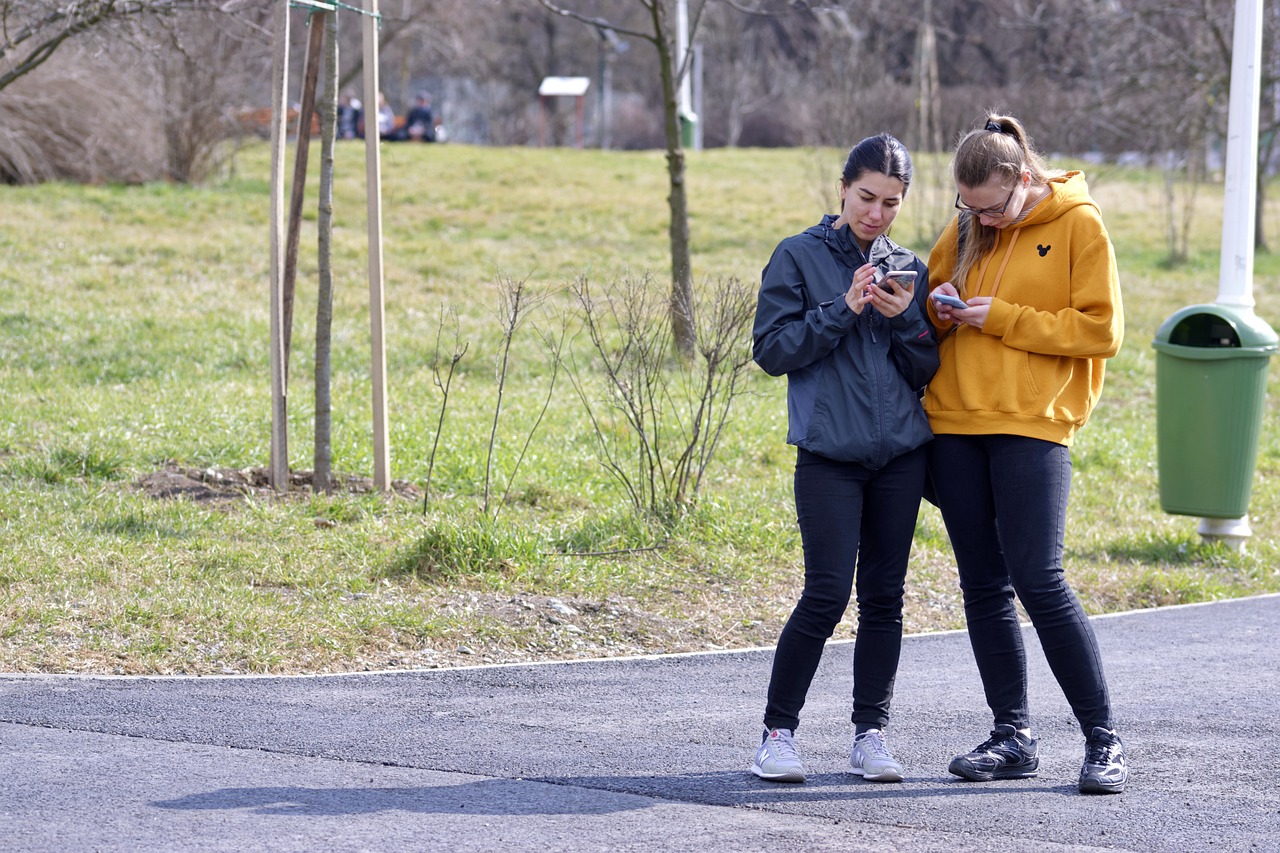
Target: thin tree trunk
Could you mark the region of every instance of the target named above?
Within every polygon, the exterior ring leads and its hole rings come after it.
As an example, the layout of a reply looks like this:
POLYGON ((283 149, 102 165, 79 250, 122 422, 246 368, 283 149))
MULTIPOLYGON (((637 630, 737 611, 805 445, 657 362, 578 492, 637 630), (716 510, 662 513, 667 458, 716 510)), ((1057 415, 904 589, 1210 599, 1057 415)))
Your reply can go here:
POLYGON ((672 51, 672 27, 665 1, 658 0, 651 7, 661 70, 670 190, 669 200, 670 214, 669 232, 672 258, 672 286, 670 308, 673 341, 678 353, 686 359, 693 355, 696 343, 687 193, 685 178, 685 161, 679 121, 678 89, 672 51))
POLYGON ((1277 128, 1273 126, 1264 130, 1260 135, 1260 141, 1256 177, 1257 187, 1255 205, 1255 227, 1254 250, 1265 254, 1269 252, 1264 225, 1265 220, 1266 192, 1271 172, 1271 165, 1277 139, 1277 128))
POLYGON ((333 312, 332 245, 333 185, 338 89, 338 23, 336 15, 327 15, 324 22, 325 38, 325 63, 324 85, 320 105, 320 134, 321 148, 318 214, 318 292, 316 322, 315 383, 315 433, 313 491, 331 493, 331 329, 333 312))

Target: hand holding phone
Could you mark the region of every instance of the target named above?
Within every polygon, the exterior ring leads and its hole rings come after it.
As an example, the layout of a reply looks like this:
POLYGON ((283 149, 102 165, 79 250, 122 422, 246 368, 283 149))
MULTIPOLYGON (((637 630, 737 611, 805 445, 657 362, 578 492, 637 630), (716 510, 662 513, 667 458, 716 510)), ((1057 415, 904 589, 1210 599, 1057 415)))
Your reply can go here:
POLYGON ((962 300, 950 295, 934 291, 929 295, 936 303, 949 306, 949 307, 961 309, 969 308, 970 306, 962 300))
POLYGON ((900 285, 908 290, 913 289, 917 275, 917 272, 913 270, 893 270, 886 272, 883 278, 877 281, 877 284, 884 290, 890 293, 896 292, 896 285, 900 285))

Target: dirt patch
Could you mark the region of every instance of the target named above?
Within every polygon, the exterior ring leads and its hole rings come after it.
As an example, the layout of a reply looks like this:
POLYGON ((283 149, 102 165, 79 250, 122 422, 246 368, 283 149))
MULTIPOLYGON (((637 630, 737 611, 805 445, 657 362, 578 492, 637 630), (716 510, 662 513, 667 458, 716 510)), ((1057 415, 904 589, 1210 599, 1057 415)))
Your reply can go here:
MULTIPOLYGON (((514 594, 475 589, 408 589, 392 584, 368 592, 350 593, 353 612, 415 607, 437 615, 440 623, 430 637, 418 636, 371 616, 373 627, 355 652, 308 649, 297 659, 278 662, 272 670, 283 673, 429 668, 644 655, 766 646, 775 642, 798 594, 799 570, 747 588, 711 582, 657 590, 645 600, 613 594, 599 600, 570 596, 558 597, 527 591, 514 594)), ((291 471, 287 493, 278 493, 270 486, 268 469, 193 468, 174 463, 138 479, 134 486, 152 498, 190 500, 217 510, 244 499, 307 500, 313 495, 311 471, 291 471)), ((53 670, 117 672, 139 674, 153 671, 227 673, 256 671, 255 665, 218 646, 206 655, 182 655, 163 661, 64 661, 52 663, 53 670)), ((376 492, 372 477, 342 475, 335 478, 335 492, 360 494, 376 492)), ((936 619, 937 602, 908 595, 907 623, 936 619)), ((421 487, 397 480, 389 493, 401 499, 422 501, 421 487)), ((262 595, 286 597, 295 593, 288 588, 262 587, 262 595)), ((851 637, 854 625, 852 609, 836 636, 851 637)))
POLYGON ((459 619, 459 631, 453 636, 436 638, 417 649, 391 649, 356 663, 356 668, 449 667, 481 664, 590 659, 703 651, 765 645, 775 641, 781 623, 754 621, 747 624, 728 622, 711 616, 696 625, 686 618, 668 617, 636 601, 613 595, 601 601, 572 597, 556 597, 525 592, 510 597, 476 592, 437 597, 432 603, 436 612, 459 619))
MULTIPOLYGON (((233 500, 245 497, 275 497, 310 496, 313 492, 313 471, 291 471, 286 491, 282 494, 271 486, 269 469, 261 467, 238 469, 220 467, 196 468, 172 464, 142 477, 134 483, 142 491, 151 497, 159 499, 183 498, 199 502, 212 502, 233 500)), ((346 474, 334 474, 332 491, 353 494, 373 493, 376 489, 373 478, 346 474)), ((409 481, 395 480, 390 485, 390 492, 406 499, 422 499, 422 489, 409 481)))

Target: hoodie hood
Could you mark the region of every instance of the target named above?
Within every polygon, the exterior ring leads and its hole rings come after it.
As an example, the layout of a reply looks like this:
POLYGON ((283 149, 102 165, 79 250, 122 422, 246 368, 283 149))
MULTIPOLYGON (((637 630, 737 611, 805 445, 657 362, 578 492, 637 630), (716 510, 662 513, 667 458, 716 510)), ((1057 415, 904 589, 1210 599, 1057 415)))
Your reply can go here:
POLYGON ((1060 217, 1073 208, 1085 205, 1089 206, 1100 213, 1097 205, 1090 195, 1084 173, 1078 170, 1072 170, 1049 178, 1047 184, 1051 190, 1050 195, 1033 208, 1024 220, 1012 227, 1018 228, 1050 222, 1060 217))

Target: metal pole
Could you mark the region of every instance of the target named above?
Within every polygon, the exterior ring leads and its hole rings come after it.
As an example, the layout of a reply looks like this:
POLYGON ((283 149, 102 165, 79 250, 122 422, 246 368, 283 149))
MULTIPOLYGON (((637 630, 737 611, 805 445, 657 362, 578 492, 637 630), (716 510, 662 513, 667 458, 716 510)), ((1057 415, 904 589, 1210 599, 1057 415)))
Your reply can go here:
POLYGON ((677 69, 684 69, 678 80, 678 118, 683 146, 694 151, 700 147, 697 142, 696 129, 699 118, 693 107, 693 90, 692 79, 694 72, 694 59, 689 43, 688 0, 677 0, 676 43, 676 59, 677 69))
POLYGON ((1235 10, 1224 184, 1224 213, 1221 250, 1218 303, 1252 311, 1255 302, 1252 296, 1256 223, 1255 219, 1260 83, 1263 25, 1261 0, 1237 0, 1235 10))
MULTIPOLYGON (((1258 126, 1262 37, 1262 0, 1236 0, 1224 180, 1224 212, 1221 248, 1218 304, 1228 305, 1248 314, 1253 314, 1252 288, 1254 269, 1255 210, 1257 195, 1257 130, 1258 126)), ((1201 518, 1197 532, 1205 539, 1224 542, 1239 549, 1252 533, 1247 515, 1238 519, 1201 518)))

